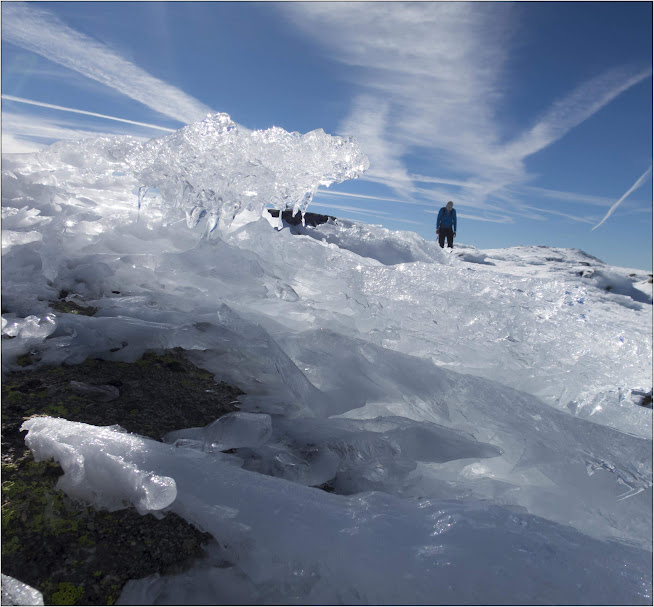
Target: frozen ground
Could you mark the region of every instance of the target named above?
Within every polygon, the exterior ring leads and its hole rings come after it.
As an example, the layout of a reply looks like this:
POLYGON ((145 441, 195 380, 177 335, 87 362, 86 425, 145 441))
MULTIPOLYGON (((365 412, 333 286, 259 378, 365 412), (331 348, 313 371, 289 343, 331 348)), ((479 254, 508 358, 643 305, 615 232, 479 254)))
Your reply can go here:
POLYGON ((245 390, 240 413, 202 429, 181 429, 160 443, 115 431, 48 418, 27 422, 28 443, 38 457, 56 456, 65 471, 61 487, 109 509, 132 504, 142 511, 173 510, 217 537, 209 558, 184 576, 133 581, 122 594, 125 604, 276 603, 585 604, 652 603, 652 410, 636 405, 652 387, 652 286, 646 272, 609 266, 579 251, 531 246, 482 251, 460 244, 450 253, 410 233, 340 220, 292 233, 262 211, 266 204, 305 210, 317 186, 357 177, 368 165, 354 143, 317 132, 302 137, 278 131, 242 134, 223 115, 147 144, 126 138, 58 144, 39 154, 3 156, 3 333, 3 370, 13 369, 16 357, 33 350, 45 364, 82 362, 88 355, 133 362, 147 349, 182 346, 197 364, 245 390), (71 301, 100 309, 93 317, 55 313, 50 305, 63 290, 71 301), (314 488, 327 482, 333 493, 314 488))

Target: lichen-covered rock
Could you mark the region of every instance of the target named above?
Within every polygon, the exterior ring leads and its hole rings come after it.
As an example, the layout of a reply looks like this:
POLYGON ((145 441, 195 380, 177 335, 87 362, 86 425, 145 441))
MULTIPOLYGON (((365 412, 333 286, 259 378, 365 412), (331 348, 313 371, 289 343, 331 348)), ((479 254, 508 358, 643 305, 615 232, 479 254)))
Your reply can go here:
POLYGON ((211 374, 187 362, 180 348, 159 353, 149 352, 133 364, 90 359, 79 365, 37 369, 6 374, 2 387, 2 572, 35 588, 43 594, 46 604, 110 605, 116 600, 126 582, 156 573, 169 574, 181 571, 205 553, 202 546, 213 539, 171 512, 159 519, 151 514, 141 516, 132 508, 113 512, 99 511, 85 504, 76 503, 54 487, 63 470, 52 461, 35 462, 24 444, 24 435, 18 430, 26 417, 43 414, 101 426, 118 424, 130 432, 156 439, 175 429, 203 426, 236 409, 234 403, 241 391, 224 383, 216 384, 211 374), (119 397, 107 402, 97 398, 93 390, 81 391, 74 387, 80 383, 89 386, 116 386, 119 397))

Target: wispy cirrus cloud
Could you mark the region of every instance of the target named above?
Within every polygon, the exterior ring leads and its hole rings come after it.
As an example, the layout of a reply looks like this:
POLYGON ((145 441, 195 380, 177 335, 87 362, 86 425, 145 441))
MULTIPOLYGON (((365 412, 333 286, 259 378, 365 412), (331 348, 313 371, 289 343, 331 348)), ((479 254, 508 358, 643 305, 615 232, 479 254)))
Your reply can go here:
MULTIPOLYGON (((492 117, 492 101, 499 98, 498 74, 506 56, 502 45, 489 43, 493 36, 501 34, 498 19, 490 19, 488 9, 481 4, 465 3, 372 3, 306 3, 281 5, 286 14, 325 45, 336 58, 352 67, 351 78, 356 81, 362 92, 354 101, 350 117, 344 121, 340 131, 356 134, 370 153, 388 159, 381 172, 392 160, 393 166, 403 166, 401 157, 409 146, 446 151, 451 155, 450 162, 455 164, 455 151, 466 150, 487 149, 499 139, 492 117), (387 107, 383 137, 369 138, 367 129, 357 127, 367 123, 367 116, 374 101, 387 107)), ((500 12, 507 13, 502 5, 500 12)))
POLYGON ((111 48, 69 27, 54 15, 29 3, 7 2, 2 5, 2 31, 3 41, 33 52, 109 87, 143 104, 151 109, 182 123, 188 123, 202 118, 212 110, 208 106, 188 95, 179 89, 156 78, 124 58, 111 48))
MULTIPOLYGON (((383 220, 387 220, 392 219, 392 221, 414 225, 423 225, 423 222, 400 218, 392 217, 390 213, 377 210, 368 210, 350 206, 334 204, 325 205, 314 201, 312 204, 313 207, 323 207, 332 210, 342 211, 364 216, 377 218, 383 220)), ((344 215, 343 218, 348 219, 344 215)))
POLYGON ((387 202, 401 203, 410 202, 405 199, 371 195, 351 193, 337 190, 319 189, 317 196, 324 198, 335 197, 341 197, 354 198, 364 200, 384 201, 387 202))
POLYGON ((565 217, 574 221, 592 224, 593 220, 587 217, 583 217, 576 215, 559 211, 552 209, 544 209, 527 205, 526 204, 524 208, 532 210, 541 213, 551 214, 559 216, 565 217))
POLYGON ((360 141, 364 142, 367 154, 371 162, 370 168, 367 172, 367 179, 393 187, 401 195, 411 198, 410 188, 411 182, 406 168, 400 159, 406 147, 389 139, 389 104, 378 98, 367 95, 361 95, 355 101, 352 115, 341 124, 340 131, 347 133, 354 133, 360 141))
POLYGON ((63 113, 46 116, 10 110, 4 108, 2 114, 2 153, 29 153, 37 151, 57 141, 64 140, 74 141, 94 137, 110 137, 118 135, 129 135, 138 139, 147 140, 152 136, 151 128, 137 127, 129 127, 122 121, 113 121, 106 124, 106 128, 98 128, 98 125, 76 120, 63 113))
POLYGON ((32 153, 37 152, 42 149, 43 146, 28 138, 25 138, 3 131, 1 137, 3 154, 8 153, 32 153))
POLYGON ((571 192, 533 186, 521 185, 514 189, 520 194, 535 195, 541 197, 564 202, 572 203, 585 204, 597 206, 605 206, 611 203, 612 199, 607 197, 583 194, 576 192, 571 192))
POLYGON ((561 138, 571 130, 595 114, 622 93, 652 75, 652 69, 619 68, 610 70, 580 85, 569 94, 554 103, 532 128, 504 148, 503 153, 509 157, 519 161, 545 148, 561 138))
MULTIPOLYGON (((371 158, 371 170, 363 178, 390 185, 403 194, 425 195, 430 176, 413 177, 404 169, 407 153, 434 160, 441 175, 433 180, 433 192, 442 195, 442 185, 457 185, 462 188, 459 203, 485 205, 489 196, 509 186, 524 185, 530 178, 525 167, 526 159, 562 138, 571 130, 599 111, 619 95, 651 75, 651 69, 614 68, 579 85, 568 94, 557 100, 522 133, 509 140, 497 113, 504 98, 506 77, 504 66, 511 47, 511 33, 518 25, 515 5, 511 3, 435 2, 401 3, 372 2, 358 3, 303 3, 282 3, 279 8, 296 24, 324 46, 332 56, 347 66, 346 75, 360 91, 353 103, 349 117, 342 122, 341 131, 356 135, 371 158), (368 127, 372 115, 378 116, 377 129, 373 131, 368 127), (384 107, 383 113, 374 113, 374 107, 384 107)), ((522 206, 519 199, 511 198, 506 213, 522 206)))

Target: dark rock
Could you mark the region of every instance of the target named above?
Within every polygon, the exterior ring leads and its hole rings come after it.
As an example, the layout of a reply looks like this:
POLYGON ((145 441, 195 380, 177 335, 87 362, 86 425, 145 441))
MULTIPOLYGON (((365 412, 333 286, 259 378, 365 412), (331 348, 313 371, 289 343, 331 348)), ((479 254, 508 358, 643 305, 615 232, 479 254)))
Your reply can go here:
POLYGON ((107 384, 94 386, 81 382, 71 381, 69 385, 72 392, 79 396, 87 396, 90 398, 103 402, 109 402, 118 398, 120 394, 118 388, 112 385, 107 384))
POLYGON ((212 375, 189 362, 180 348, 157 353, 149 352, 133 364, 90 359, 81 364, 14 372, 6 375, 2 385, 2 572, 43 592, 46 604, 112 605, 126 582, 156 573, 169 574, 181 572, 204 554, 203 546, 214 539, 171 512, 159 519, 150 514, 141 516, 132 508, 111 512, 99 511, 86 504, 74 502, 54 487, 63 470, 52 461, 35 462, 26 446, 19 428, 25 418, 34 415, 48 415, 100 426, 119 425, 128 431, 157 440, 172 430, 206 425, 224 414, 235 410, 234 401, 242 393, 238 388, 214 381, 212 375), (119 396, 110 402, 100 402, 91 394, 73 390, 75 382, 91 387, 120 386, 119 396))
MULTIPOLYGON (((321 224, 326 223, 330 220, 336 220, 336 217, 308 212, 304 214, 304 221, 306 226, 314 227, 321 224)), ((302 214, 298 212, 294 217, 292 210, 284 210, 282 213, 282 221, 287 224, 292 226, 301 225, 302 223, 302 214)), ((280 213, 279 209, 268 209, 268 212, 274 217, 279 217, 280 213)))

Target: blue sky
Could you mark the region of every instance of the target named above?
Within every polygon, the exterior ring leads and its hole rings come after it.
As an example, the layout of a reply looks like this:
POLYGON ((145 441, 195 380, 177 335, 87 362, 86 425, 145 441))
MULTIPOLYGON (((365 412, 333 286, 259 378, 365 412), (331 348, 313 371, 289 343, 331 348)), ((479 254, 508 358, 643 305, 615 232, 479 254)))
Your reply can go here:
POLYGON ((226 112, 238 123, 254 130, 278 126, 303 133, 320 127, 332 134, 356 136, 372 163, 364 177, 319 191, 309 210, 414 232, 432 240, 437 210, 451 198, 459 215, 458 242, 485 248, 529 244, 579 248, 612 264, 651 270, 652 264, 652 4, 648 2, 339 2, 2 2, 2 153, 34 150, 60 139, 76 139, 93 134, 129 134, 149 139, 203 117, 210 111, 226 112))

